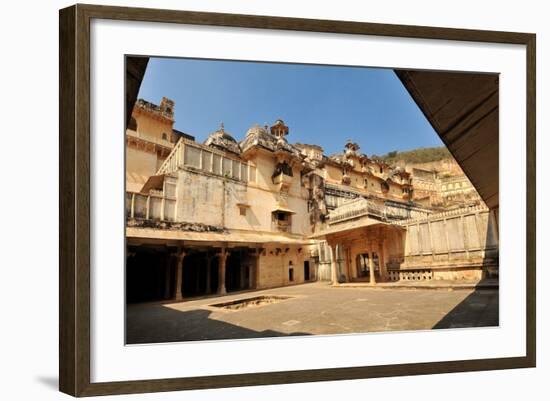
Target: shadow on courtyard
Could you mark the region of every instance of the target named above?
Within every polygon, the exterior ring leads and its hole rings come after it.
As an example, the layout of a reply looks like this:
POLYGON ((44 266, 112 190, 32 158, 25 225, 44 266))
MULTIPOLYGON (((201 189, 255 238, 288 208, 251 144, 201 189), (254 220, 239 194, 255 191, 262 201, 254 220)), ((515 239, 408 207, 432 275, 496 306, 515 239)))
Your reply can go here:
MULTIPOLYGON (((153 303, 133 304, 127 308, 126 344, 137 344, 191 341, 268 338, 331 333, 326 328, 335 328, 331 334, 376 332, 388 330, 387 323, 391 322, 391 331, 412 330, 490 327, 499 325, 499 298, 498 283, 494 278, 492 282, 484 283, 474 290, 458 289, 450 292, 438 290, 407 290, 403 291, 358 289, 341 299, 334 296, 346 294, 345 289, 316 288, 320 291, 330 291, 328 300, 323 292, 319 299, 328 303, 317 308, 311 308, 318 303, 295 303, 291 312, 283 308, 256 310, 251 314, 241 311, 214 310, 205 305, 184 305, 180 303, 153 303), (310 322, 298 331, 291 332, 282 328, 277 322, 301 322, 318 314, 322 314, 317 323, 310 322), (345 305, 345 311, 337 307, 332 314, 323 315, 328 306, 345 305), (342 332, 336 323, 344 323, 347 328, 342 332), (365 301, 371 296, 371 305, 357 301, 365 301), (410 303, 403 300, 410 293, 410 303), (315 324, 324 329, 315 331, 315 324)), ((310 300, 315 294, 316 287, 308 287, 310 300)))
POLYGON ((490 327, 499 325, 499 294, 498 290, 492 289, 476 289, 448 313, 437 323, 433 327, 433 329, 465 328, 474 327, 490 327))
POLYGON ((498 230, 498 225, 495 220, 489 217, 485 234, 484 254, 483 259, 482 266, 485 266, 485 278, 478 282, 474 291, 441 319, 432 329, 438 329, 499 326, 499 294, 498 285, 499 281, 498 274, 499 259, 498 236, 496 233, 498 230))
POLYGON ((309 335, 310 333, 293 332, 287 333, 271 330, 257 331, 226 322, 210 319, 211 310, 199 309, 188 311, 179 311, 159 304, 153 306, 149 305, 149 311, 146 319, 140 319, 138 311, 133 311, 137 315, 131 319, 127 319, 126 336, 126 344, 137 344, 167 342, 210 340, 242 339, 309 335))

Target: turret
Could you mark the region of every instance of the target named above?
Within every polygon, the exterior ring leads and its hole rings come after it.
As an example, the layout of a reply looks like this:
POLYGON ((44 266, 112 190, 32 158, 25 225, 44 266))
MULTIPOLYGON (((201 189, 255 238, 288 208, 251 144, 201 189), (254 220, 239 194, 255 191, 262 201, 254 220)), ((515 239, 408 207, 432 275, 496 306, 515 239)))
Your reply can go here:
POLYGON ((160 111, 166 116, 172 119, 173 119, 174 115, 174 101, 165 97, 163 97, 160 104, 160 111))

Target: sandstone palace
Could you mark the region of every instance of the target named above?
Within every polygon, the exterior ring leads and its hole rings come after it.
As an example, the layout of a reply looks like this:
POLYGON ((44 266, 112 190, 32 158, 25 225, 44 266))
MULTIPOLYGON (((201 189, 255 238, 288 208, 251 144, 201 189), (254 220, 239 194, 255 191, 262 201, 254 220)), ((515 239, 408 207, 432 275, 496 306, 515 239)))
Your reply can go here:
POLYGON ((457 164, 451 160, 430 165, 390 164, 361 152, 368 144, 342 140, 343 152, 327 156, 319 144, 292 143, 292 128, 279 119, 270 126, 255 125, 243 133, 228 132, 223 124, 202 143, 174 128, 175 104, 164 97, 159 106, 143 100, 136 101, 126 133, 126 253, 127 301, 134 302, 222 295, 229 292, 278 287, 313 281, 326 281, 335 286, 350 282, 364 282, 372 285, 437 280, 459 280, 471 282, 498 275, 498 216, 487 208, 457 164))

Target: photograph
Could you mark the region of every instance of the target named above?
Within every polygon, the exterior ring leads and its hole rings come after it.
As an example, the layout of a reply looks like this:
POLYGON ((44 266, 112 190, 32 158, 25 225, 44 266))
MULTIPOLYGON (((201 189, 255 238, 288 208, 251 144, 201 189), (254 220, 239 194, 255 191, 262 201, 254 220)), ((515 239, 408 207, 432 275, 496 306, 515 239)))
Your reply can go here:
POLYGON ((125 155, 125 187, 119 190, 125 201, 125 282, 125 344, 140 344, 390 332, 499 326, 499 280, 498 151, 485 158, 483 168, 469 177, 448 148, 466 150, 472 145, 460 135, 471 132, 470 141, 499 129, 499 73, 400 69, 355 66, 125 55, 126 77, 125 155), (472 180, 492 181, 497 176, 496 189, 472 184, 472 180), (465 107, 482 109, 473 119, 464 118, 465 107), (131 73, 136 66, 143 72, 142 80, 131 73), (449 100, 447 92, 458 94, 449 100))
POLYGON ((485 2, 444 4, 434 0, 378 2, 306 2, 275 0, 98 1, 92 4, 37 0, 6 3, 2 25, 4 53, 2 95, 4 116, 3 195, 2 324, 1 371, 6 372, 0 399, 54 401, 77 399, 156 401, 309 401, 364 401, 367 396, 402 401, 541 400, 550 374, 550 349, 541 340, 549 335, 550 298, 544 290, 545 229, 550 226, 550 185, 543 184, 550 167, 550 93, 544 71, 550 71, 550 26, 543 2, 485 2))

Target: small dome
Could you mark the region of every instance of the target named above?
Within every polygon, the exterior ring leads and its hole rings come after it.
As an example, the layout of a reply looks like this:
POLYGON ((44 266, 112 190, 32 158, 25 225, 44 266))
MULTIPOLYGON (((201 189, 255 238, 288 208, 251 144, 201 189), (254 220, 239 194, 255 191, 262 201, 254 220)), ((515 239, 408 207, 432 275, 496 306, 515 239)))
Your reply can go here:
POLYGON ((204 143, 204 145, 214 147, 219 149, 225 151, 231 152, 236 154, 240 154, 240 149, 238 144, 236 140, 228 133, 224 129, 223 123, 222 122, 220 129, 209 135, 209 136, 204 143))

